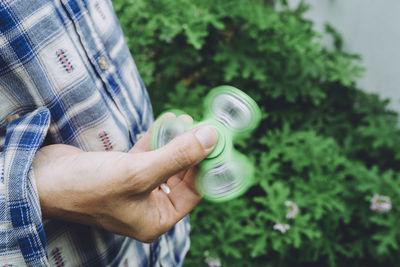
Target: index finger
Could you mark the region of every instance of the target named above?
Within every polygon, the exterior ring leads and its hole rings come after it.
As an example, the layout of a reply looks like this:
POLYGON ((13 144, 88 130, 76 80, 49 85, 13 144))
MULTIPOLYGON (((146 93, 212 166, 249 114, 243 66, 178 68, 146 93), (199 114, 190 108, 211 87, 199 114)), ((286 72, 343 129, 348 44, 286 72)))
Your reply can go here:
POLYGON ((189 213, 198 203, 202 197, 198 192, 195 185, 195 180, 197 173, 197 168, 191 168, 185 175, 183 180, 172 189, 168 196, 171 202, 175 208, 177 216, 181 219, 189 213))

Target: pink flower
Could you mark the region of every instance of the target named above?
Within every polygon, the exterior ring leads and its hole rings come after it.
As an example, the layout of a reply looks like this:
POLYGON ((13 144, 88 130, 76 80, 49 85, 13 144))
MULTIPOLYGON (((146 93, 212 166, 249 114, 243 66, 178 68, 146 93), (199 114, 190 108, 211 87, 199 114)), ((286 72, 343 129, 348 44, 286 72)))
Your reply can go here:
POLYGON ((205 264, 206 262, 209 267, 220 267, 222 266, 219 258, 217 258, 211 257, 209 252, 208 250, 204 252, 205 260, 205 264))
POLYGON ((222 266, 220 260, 217 258, 207 257, 205 260, 205 261, 208 265, 210 267, 220 267, 222 266))
POLYGON ((387 196, 383 196, 376 194, 374 194, 373 199, 372 197, 371 202, 370 209, 377 212, 387 212, 391 210, 392 206, 390 198, 387 196))
POLYGON ((299 209, 296 203, 295 203, 291 201, 287 200, 286 202, 285 200, 285 206, 289 207, 289 211, 286 214, 286 218, 288 219, 292 219, 296 217, 299 211, 299 209))
POLYGON ((273 227, 273 229, 282 232, 280 233, 284 233, 290 229, 290 225, 286 224, 282 224, 278 222, 277 221, 273 227))

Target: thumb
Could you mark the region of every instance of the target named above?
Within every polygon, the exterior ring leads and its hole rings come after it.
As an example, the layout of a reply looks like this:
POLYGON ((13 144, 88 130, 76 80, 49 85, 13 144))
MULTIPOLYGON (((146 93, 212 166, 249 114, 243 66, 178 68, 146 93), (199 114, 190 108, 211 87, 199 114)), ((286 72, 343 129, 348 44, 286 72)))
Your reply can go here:
POLYGON ((146 177, 154 177, 153 185, 156 187, 168 178, 181 171, 189 168, 197 164, 205 158, 213 149, 218 139, 218 135, 214 128, 210 126, 203 126, 181 134, 172 140, 166 145, 156 150, 145 153, 151 168, 146 168, 149 173, 146 177))

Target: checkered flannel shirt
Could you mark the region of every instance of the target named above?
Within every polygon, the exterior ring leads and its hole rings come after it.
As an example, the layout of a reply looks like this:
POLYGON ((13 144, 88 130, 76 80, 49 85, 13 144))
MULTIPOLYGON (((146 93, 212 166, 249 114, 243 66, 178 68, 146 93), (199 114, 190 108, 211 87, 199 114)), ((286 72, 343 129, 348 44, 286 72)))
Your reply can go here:
POLYGON ((86 151, 128 151, 136 141, 137 135, 145 131, 152 122, 152 112, 147 93, 126 45, 123 35, 109 0, 0 0, 0 180, 0 266, 180 266, 189 246, 187 217, 154 243, 149 245, 93 227, 53 220, 42 220, 41 213, 34 176, 31 167, 36 151, 43 145, 54 143, 70 144, 86 151))

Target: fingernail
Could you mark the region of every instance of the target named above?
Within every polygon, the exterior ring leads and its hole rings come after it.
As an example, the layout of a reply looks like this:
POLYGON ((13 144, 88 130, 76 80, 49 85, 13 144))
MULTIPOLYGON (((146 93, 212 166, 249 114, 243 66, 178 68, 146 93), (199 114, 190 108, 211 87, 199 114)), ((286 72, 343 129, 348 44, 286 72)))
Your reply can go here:
POLYGON ((191 125, 193 124, 193 118, 190 116, 186 114, 182 114, 184 115, 180 115, 178 118, 184 121, 186 124, 191 125))
POLYGON ((161 184, 161 189, 167 194, 169 194, 171 191, 170 187, 165 183, 161 184))
POLYGON ((157 118, 157 121, 163 121, 169 119, 174 118, 177 116, 173 113, 171 112, 167 112, 161 115, 161 116, 157 118))
POLYGON ((216 143, 218 138, 218 134, 217 133, 212 127, 208 126, 204 126, 195 132, 196 139, 197 138, 205 150, 212 148, 216 143))

